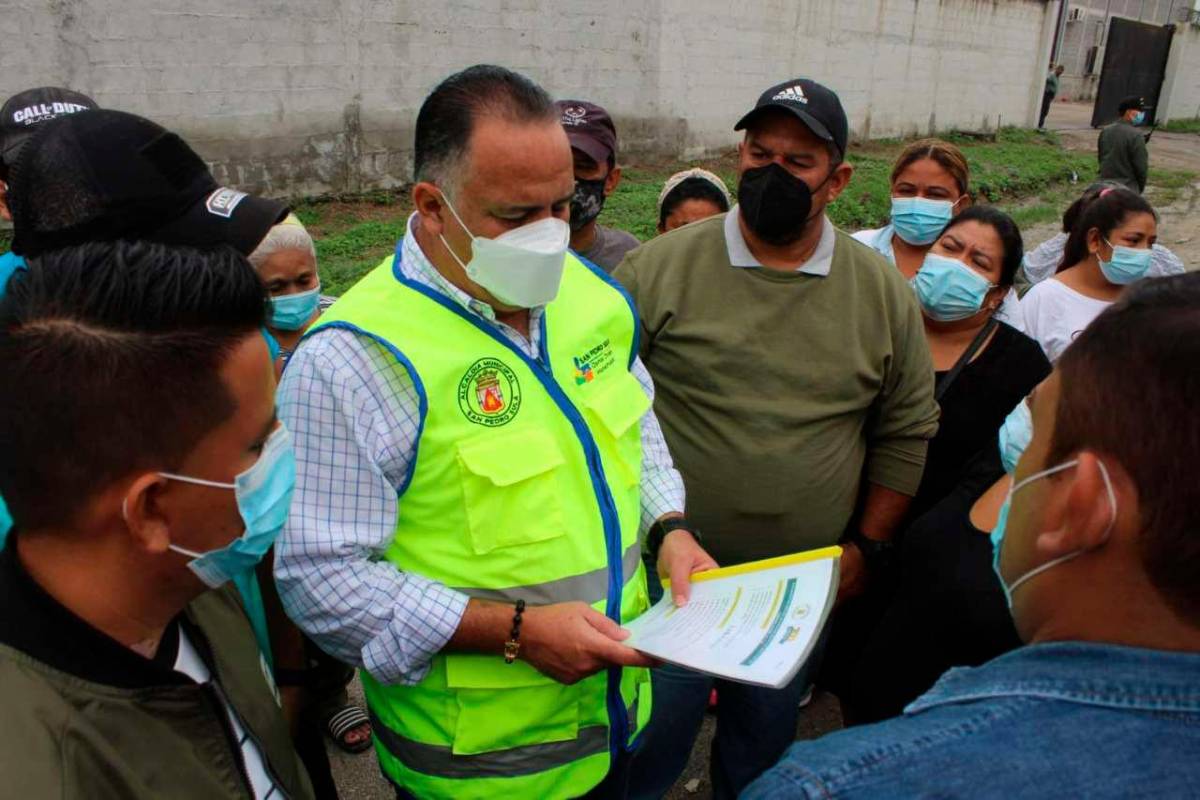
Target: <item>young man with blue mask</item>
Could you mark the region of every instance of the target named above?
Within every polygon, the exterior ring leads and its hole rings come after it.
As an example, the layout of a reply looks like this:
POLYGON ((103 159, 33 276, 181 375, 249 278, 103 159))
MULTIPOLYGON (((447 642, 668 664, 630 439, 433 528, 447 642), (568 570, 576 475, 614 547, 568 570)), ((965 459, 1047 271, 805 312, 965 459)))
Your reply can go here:
POLYGON ((89 243, 43 254, 11 282, 0 312, 0 486, 17 525, 0 557, 0 679, 7 716, 0 765, 10 792, 22 797, 85 796, 224 798, 312 797, 311 786, 294 752, 271 677, 231 581, 255 568, 280 531, 289 509, 296 470, 288 435, 275 418, 273 368, 260 329, 266 315, 260 282, 245 260, 228 248, 200 251, 152 243, 89 243))
POLYGON ((1200 669, 1200 491, 1185 464, 1200 442, 1200 374, 1193 367, 1200 355, 1200 275, 1189 274, 1139 284, 1083 331, 1032 397, 1032 439, 1017 464, 1013 486, 994 535, 997 571, 1024 646, 978 668, 952 670, 899 718, 797 745, 743 796, 751 798, 807 797, 1022 796, 1189 796, 1200 781, 1200 700, 1195 677, 1200 669))
POLYGON ((1140 194, 1145 190, 1148 177, 1148 153, 1146 135, 1136 128, 1146 122, 1146 106, 1143 98, 1134 96, 1123 99, 1118 107, 1119 118, 1101 131, 1098 142, 1099 180, 1119 183, 1140 194))

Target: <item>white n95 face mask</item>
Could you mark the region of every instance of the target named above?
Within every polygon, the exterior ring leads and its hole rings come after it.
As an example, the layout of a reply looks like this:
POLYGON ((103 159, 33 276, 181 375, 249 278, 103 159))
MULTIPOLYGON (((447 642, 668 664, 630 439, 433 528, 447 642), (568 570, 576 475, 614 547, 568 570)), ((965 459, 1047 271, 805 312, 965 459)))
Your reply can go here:
POLYGON ((441 240, 472 281, 484 288, 503 304, 519 308, 531 308, 545 305, 554 300, 558 294, 565 265, 565 257, 570 241, 570 225, 557 217, 548 217, 512 230, 492 239, 475 236, 462 221, 447 197, 443 195, 447 207, 472 239, 473 256, 469 262, 464 263, 441 235, 441 240))

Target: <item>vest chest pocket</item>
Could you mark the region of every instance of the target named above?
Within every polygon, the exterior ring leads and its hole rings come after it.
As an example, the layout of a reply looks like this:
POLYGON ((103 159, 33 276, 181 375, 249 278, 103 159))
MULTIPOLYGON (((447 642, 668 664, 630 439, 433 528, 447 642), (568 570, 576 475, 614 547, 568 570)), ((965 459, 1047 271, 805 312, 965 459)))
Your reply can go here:
POLYGON ((599 421, 599 434, 608 438, 614 445, 620 459, 621 479, 626 487, 637 486, 640 480, 642 455, 639 422, 651 406, 651 401, 636 378, 626 370, 621 371, 594 387, 588 387, 583 394, 582 402, 592 418, 599 421))
POLYGON ((560 496, 560 473, 566 460, 550 433, 534 428, 485 435, 460 442, 456 445, 457 457, 472 548, 475 554, 482 555, 497 549, 546 541, 564 535, 566 531, 560 496))

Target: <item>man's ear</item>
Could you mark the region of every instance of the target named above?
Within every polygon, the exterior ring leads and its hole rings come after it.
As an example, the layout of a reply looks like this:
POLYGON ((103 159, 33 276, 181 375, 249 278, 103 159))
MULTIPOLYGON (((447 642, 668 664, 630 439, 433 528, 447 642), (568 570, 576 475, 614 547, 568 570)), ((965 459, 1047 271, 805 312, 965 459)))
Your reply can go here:
POLYGON ((418 214, 418 224, 432 237, 436 237, 445 233, 450 215, 441 188, 430 182, 419 182, 412 188, 412 197, 414 209, 418 214))
POLYGON ((1048 513, 1045 521, 1049 528, 1038 535, 1036 545, 1038 552, 1050 559, 1076 552, 1092 550, 1104 544, 1111 535, 1116 523, 1115 497, 1109 494, 1111 475, 1106 474, 1107 468, 1094 453, 1083 451, 1076 458, 1078 463, 1073 469, 1049 478, 1055 485, 1046 495, 1048 513))
POLYGON ((843 192, 848 185, 853 174, 854 169, 853 165, 846 161, 842 161, 834 170, 829 180, 829 197, 828 202, 831 203, 843 192))
POLYGON ((154 473, 147 473, 137 477, 130 485, 122 500, 121 512, 131 539, 138 548, 148 553, 157 555, 166 552, 171 541, 169 518, 162 502, 163 490, 168 486, 168 480, 154 473))
POLYGON ((0 217, 11 223, 13 217, 7 201, 7 185, 5 181, 0 181, 0 217))
POLYGON ((610 196, 616 189, 620 181, 622 172, 620 165, 615 165, 609 172, 605 180, 604 195, 606 197, 610 196))

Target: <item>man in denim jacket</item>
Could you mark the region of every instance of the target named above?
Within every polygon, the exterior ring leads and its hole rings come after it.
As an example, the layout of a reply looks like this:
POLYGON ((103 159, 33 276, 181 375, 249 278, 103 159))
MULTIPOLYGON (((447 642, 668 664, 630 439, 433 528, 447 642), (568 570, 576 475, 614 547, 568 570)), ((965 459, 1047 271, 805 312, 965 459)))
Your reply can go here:
POLYGON ((953 669, 899 718, 793 745, 782 761, 749 787, 742 797, 880 797, 1193 796, 1200 784, 1200 482, 1188 467, 1200 446, 1200 273, 1140 282, 1078 337, 1032 397, 1033 437, 1013 475, 1014 487, 993 538, 999 552, 997 571, 1025 646, 975 669, 953 669))

